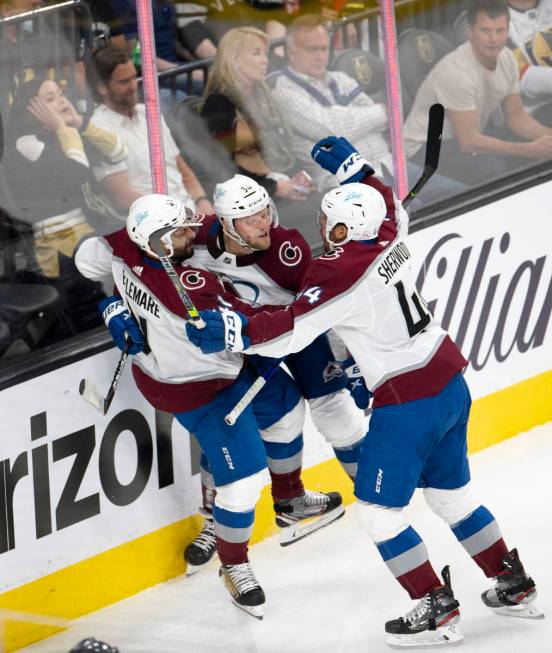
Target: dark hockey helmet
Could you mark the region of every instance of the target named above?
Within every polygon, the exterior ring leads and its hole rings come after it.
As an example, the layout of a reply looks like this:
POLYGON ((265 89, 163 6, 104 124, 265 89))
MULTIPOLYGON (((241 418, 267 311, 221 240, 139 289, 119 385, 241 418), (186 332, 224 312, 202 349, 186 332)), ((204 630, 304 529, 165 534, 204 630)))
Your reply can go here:
POLYGON ((97 640, 93 637, 91 637, 81 641, 72 648, 69 653, 119 653, 119 649, 108 644, 97 640))

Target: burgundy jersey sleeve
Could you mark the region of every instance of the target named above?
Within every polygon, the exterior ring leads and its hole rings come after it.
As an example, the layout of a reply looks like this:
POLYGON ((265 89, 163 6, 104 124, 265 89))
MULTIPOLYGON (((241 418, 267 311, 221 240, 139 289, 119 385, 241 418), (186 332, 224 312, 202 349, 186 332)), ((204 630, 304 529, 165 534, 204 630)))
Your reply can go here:
POLYGON ((310 247, 298 230, 284 228, 279 226, 272 229, 271 234, 271 247, 259 260, 258 264, 277 285, 296 294, 301 290, 303 280, 312 260, 310 247))
POLYGON ((396 198, 391 187, 385 184, 373 175, 368 175, 360 182, 372 187, 378 191, 383 195, 387 209, 387 215, 380 228, 378 234, 378 240, 391 241, 397 236, 398 231, 396 198))

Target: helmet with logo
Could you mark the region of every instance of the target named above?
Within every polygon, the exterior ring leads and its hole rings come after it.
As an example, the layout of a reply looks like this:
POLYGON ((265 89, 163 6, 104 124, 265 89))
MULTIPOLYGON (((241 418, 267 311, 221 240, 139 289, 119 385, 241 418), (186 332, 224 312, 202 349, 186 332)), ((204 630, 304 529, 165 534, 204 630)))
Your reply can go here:
POLYGON ((72 648, 68 653, 119 653, 119 649, 103 642, 97 640, 92 637, 81 641, 72 648))
POLYGON ((322 199, 318 215, 319 227, 321 217, 326 216, 325 236, 330 245, 341 245, 351 240, 367 240, 375 238, 383 221, 387 214, 387 210, 384 197, 381 193, 372 187, 361 183, 351 183, 336 188, 326 193, 322 199), (345 239, 337 244, 330 239, 331 230, 339 223, 346 225, 348 231, 345 239))
POLYGON ((250 245, 235 230, 234 220, 251 216, 267 208, 271 226, 276 226, 278 222, 278 216, 274 205, 266 190, 255 181, 245 175, 237 174, 227 181, 217 184, 214 191, 214 206, 215 212, 221 220, 225 233, 241 245, 251 249, 250 245))
MULTIPOLYGON (((163 241, 171 251, 172 243, 169 235, 177 229, 183 227, 201 227, 203 216, 193 214, 191 210, 183 205, 180 201, 163 194, 147 194, 134 201, 130 208, 126 224, 127 232, 132 241, 136 244, 150 256, 156 256, 150 247, 150 239, 152 234, 162 229, 166 229, 163 241)), ((168 255, 173 255, 170 250, 168 255)))

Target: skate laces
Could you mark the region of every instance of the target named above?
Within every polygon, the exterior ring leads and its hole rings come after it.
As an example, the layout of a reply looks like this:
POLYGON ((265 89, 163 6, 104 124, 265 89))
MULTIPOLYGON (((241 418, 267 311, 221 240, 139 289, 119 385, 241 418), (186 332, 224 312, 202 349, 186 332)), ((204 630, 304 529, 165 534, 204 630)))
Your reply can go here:
POLYGON ((412 624, 417 622, 425 615, 430 611, 431 603, 431 596, 432 595, 428 594, 422 598, 417 605, 413 608, 405 615, 404 620, 412 624))
POLYGON ((329 498, 326 494, 305 490, 305 494, 302 498, 305 505, 311 507, 326 506, 329 502, 329 498))
POLYGON ((194 546, 196 546, 206 552, 208 552, 216 543, 214 528, 214 524, 212 520, 206 519, 201 531, 200 532, 193 542, 194 546))
POLYGON ((241 563, 241 564, 225 566, 225 568, 233 583, 237 591, 241 594, 243 594, 251 590, 259 587, 258 582, 254 575, 250 563, 241 563))

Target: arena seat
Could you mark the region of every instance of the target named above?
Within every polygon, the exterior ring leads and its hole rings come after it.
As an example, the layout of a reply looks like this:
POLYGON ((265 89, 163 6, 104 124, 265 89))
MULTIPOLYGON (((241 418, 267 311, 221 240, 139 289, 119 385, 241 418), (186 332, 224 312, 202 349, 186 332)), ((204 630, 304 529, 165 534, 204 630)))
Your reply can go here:
POLYGON ((370 52, 358 49, 348 49, 340 52, 334 57, 330 65, 330 70, 339 71, 344 72, 357 81, 366 93, 376 102, 386 102, 386 89, 385 66, 384 62, 378 57, 370 52))
MULTIPOLYGON (((413 101, 420 86, 434 65, 444 56, 453 50, 452 44, 442 36, 433 31, 410 28, 400 34, 398 40, 398 53, 402 87, 405 94, 405 98, 409 98, 413 101)), ((404 107, 406 116, 412 104, 404 107)))
POLYGON ((452 30, 454 43, 457 47, 468 40, 469 36, 469 26, 467 18, 467 11, 463 11, 458 15, 453 24, 452 30))

